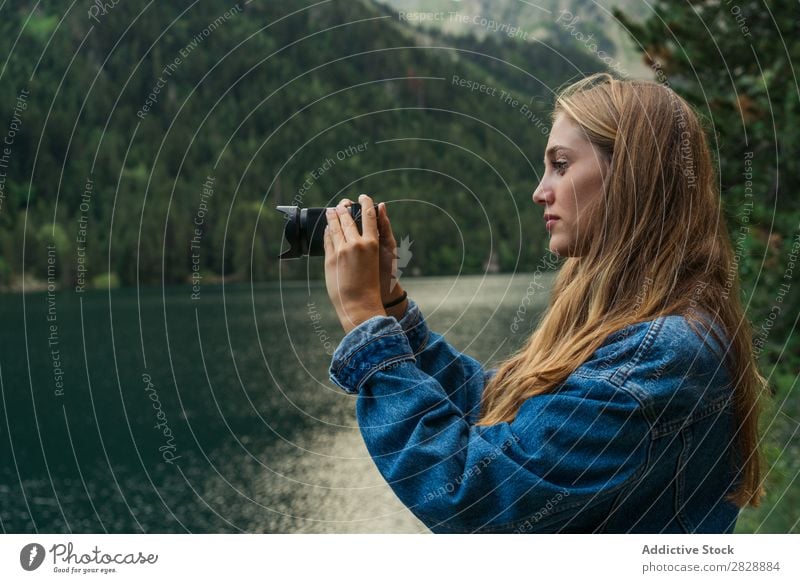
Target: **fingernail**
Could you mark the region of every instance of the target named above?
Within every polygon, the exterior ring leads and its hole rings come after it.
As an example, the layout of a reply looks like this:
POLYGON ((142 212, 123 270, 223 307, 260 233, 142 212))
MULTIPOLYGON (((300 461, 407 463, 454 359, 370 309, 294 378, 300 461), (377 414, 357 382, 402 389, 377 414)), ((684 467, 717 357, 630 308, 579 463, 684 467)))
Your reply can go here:
POLYGON ((332 216, 334 213, 334 209, 330 208, 327 208, 326 211, 326 215, 328 216, 332 216))
POLYGON ((366 198, 366 195, 365 194, 361 194, 360 196, 359 194, 359 200, 362 200, 366 198))

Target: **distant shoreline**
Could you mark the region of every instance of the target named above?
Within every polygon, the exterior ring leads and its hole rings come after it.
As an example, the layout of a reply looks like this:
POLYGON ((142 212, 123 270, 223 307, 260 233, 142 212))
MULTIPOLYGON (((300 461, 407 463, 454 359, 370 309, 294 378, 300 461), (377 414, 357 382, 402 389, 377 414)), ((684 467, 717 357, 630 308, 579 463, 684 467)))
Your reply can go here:
MULTIPOLYGON (((297 278, 285 278, 281 280, 268 280, 251 282, 237 275, 225 277, 215 274, 204 276, 204 286, 213 287, 224 284, 235 285, 251 283, 256 286, 261 286, 271 284, 280 284, 284 287, 292 288, 305 286, 311 283, 324 286, 324 278, 309 279, 297 278)), ((536 272, 500 272, 498 273, 472 274, 413 275, 402 278, 405 281, 423 280, 428 281, 437 279, 450 280, 454 278, 473 280, 484 278, 497 278, 502 276, 523 278, 535 276, 536 272)), ((6 286, 0 286, 0 294, 33 294, 47 291, 48 284, 46 280, 31 277, 27 277, 23 279, 25 285, 23 290, 23 280, 18 278, 6 286)), ((191 279, 186 281, 169 283, 163 286, 157 283, 139 284, 138 288, 163 288, 192 287, 191 279)), ((76 295, 94 291, 109 290, 109 285, 87 287, 85 292, 77 293, 76 295)), ((136 285, 112 285, 110 289, 118 290, 137 289, 136 285)), ((73 291, 74 287, 60 284, 55 287, 57 292, 73 291)), ((538 273, 540 277, 545 276, 555 277, 556 271, 549 274, 538 273)))

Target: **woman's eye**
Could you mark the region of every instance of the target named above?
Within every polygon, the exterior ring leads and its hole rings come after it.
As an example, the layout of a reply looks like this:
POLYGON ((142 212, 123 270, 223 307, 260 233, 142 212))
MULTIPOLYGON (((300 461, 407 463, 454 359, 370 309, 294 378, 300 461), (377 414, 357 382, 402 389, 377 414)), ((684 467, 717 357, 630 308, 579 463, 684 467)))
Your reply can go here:
POLYGON ((559 173, 563 173, 563 171, 565 171, 567 166, 567 162, 563 160, 561 160, 553 162, 553 166, 559 173))

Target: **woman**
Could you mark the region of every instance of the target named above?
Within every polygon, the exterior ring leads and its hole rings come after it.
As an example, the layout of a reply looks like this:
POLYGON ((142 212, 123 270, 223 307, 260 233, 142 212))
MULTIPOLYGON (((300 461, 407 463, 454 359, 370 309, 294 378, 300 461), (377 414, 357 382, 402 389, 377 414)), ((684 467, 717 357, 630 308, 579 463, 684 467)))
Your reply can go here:
POLYGON ((736 266, 721 213, 717 182, 703 129, 693 109, 669 88, 653 82, 618 79, 598 73, 575 83, 558 94, 545 159, 545 172, 532 200, 544 208, 551 251, 566 258, 557 278, 548 307, 526 345, 491 372, 428 329, 418 307, 398 286, 390 287, 395 242, 384 204, 376 212, 368 195, 359 197, 365 213, 361 235, 342 203, 329 214, 325 238, 327 290, 346 334, 333 356, 329 377, 336 385, 357 396, 357 418, 366 445, 377 466, 400 500, 434 532, 693 532, 712 533, 733 532, 739 507, 758 505, 762 492, 757 427, 759 397, 766 386, 752 355, 751 334, 740 303, 736 266))

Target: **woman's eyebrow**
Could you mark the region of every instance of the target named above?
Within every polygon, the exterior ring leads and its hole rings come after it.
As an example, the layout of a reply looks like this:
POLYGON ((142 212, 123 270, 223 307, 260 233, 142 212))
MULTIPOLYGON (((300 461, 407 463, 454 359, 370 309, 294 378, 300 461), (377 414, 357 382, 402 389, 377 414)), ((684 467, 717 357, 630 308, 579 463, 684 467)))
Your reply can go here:
POLYGON ((572 152, 575 151, 570 148, 565 146, 559 145, 554 145, 552 146, 546 150, 545 155, 545 159, 555 151, 558 150, 564 150, 572 152))

